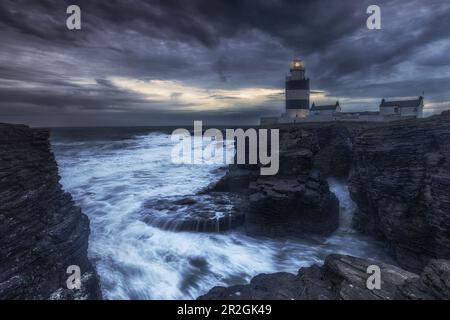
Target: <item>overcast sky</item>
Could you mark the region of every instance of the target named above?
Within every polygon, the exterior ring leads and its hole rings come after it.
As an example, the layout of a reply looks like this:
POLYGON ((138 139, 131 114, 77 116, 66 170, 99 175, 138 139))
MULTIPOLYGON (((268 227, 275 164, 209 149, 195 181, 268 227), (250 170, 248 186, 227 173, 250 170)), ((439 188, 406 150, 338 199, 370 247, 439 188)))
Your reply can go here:
POLYGON ((38 1, 0 0, 0 121, 40 126, 166 125, 191 124, 193 120, 202 120, 207 124, 256 124, 260 116, 279 115, 284 109, 284 80, 291 59, 297 57, 304 60, 313 91, 311 102, 322 103, 340 100, 344 111, 377 110, 380 98, 417 96, 425 92, 427 114, 450 108, 450 0, 344 1, 210 0, 92 1, 38 1), (71 4, 79 5, 82 12, 82 31, 69 31, 66 26, 66 7, 71 4), (381 7, 382 30, 367 30, 367 6, 374 3, 381 7))

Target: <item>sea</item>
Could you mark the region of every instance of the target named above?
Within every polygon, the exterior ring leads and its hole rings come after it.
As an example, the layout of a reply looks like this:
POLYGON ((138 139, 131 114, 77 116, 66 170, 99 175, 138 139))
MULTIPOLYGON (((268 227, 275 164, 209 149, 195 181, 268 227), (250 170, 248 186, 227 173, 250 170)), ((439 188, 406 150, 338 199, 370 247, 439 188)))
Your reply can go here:
POLYGON ((116 128, 56 128, 51 130, 51 146, 56 158, 63 188, 72 194, 75 201, 89 218, 91 231, 88 253, 99 274, 103 296, 107 299, 137 300, 195 299, 215 286, 228 286, 247 283, 255 276, 261 273, 288 272, 297 273, 300 268, 323 263, 324 258, 333 252, 369 258, 392 263, 383 245, 370 237, 361 235, 350 227, 355 206, 351 199, 345 181, 329 179, 330 188, 340 201, 340 228, 330 237, 295 237, 276 238, 247 236, 243 228, 222 232, 207 233, 166 230, 150 225, 142 219, 142 206, 149 201, 170 196, 185 196, 194 195, 207 186, 219 180, 226 173, 226 165, 174 164, 171 155, 175 143, 171 138, 171 128, 142 127, 116 128))

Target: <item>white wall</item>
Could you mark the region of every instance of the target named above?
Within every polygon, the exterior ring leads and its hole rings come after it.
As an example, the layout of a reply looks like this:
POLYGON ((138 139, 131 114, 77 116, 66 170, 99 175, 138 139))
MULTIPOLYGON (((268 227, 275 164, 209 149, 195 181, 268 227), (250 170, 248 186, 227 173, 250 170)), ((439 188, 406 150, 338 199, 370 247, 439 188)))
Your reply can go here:
POLYGON ((291 118, 303 118, 309 115, 309 110, 307 109, 290 109, 286 110, 286 115, 291 118))
POLYGON ((399 107, 399 112, 397 113, 395 112, 395 108, 397 107, 380 107, 380 114, 384 116, 389 115, 401 114, 400 113, 400 109, 399 107))
POLYGON ((323 115, 327 116, 331 116, 336 112, 333 110, 318 110, 316 111, 311 111, 311 114, 315 116, 317 115, 319 116, 323 115))
POLYGON ((418 112, 418 109, 413 107, 409 108, 409 107, 407 108, 401 108, 400 111, 401 116, 416 116, 418 112))
POLYGON ((383 116, 391 116, 412 117, 422 117, 423 113, 423 107, 397 107, 399 112, 395 112, 395 107, 383 107, 381 108, 380 109, 380 114, 383 116))

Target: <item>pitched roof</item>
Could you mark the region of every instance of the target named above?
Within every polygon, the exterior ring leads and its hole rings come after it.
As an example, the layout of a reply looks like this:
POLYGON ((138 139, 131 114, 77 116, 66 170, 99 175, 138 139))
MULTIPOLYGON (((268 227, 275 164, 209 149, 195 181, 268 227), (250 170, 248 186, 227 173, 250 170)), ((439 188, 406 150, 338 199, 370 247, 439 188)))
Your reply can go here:
POLYGON ((335 102, 337 103, 333 105, 315 105, 315 103, 312 104, 311 111, 317 111, 332 110, 336 110, 339 105, 339 102, 335 102))
POLYGON ((422 103, 423 99, 423 97, 421 96, 417 98, 419 99, 409 100, 403 100, 391 101, 387 101, 384 99, 382 99, 380 106, 381 107, 398 107, 402 108, 407 107, 417 107, 422 103))

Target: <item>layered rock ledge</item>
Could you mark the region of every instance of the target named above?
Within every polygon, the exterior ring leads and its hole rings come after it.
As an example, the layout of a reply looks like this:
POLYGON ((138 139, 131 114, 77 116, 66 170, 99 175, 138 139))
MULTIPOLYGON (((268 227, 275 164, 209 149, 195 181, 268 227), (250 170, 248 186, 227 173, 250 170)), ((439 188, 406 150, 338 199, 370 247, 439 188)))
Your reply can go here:
POLYGON ((241 226, 244 221, 244 217, 246 210, 246 204, 239 195, 224 193, 209 193, 180 197, 178 196, 153 199, 146 202, 141 210, 142 221, 153 226, 164 230, 177 231, 208 232, 219 232, 226 231, 241 226))
POLYGON ((355 139, 354 147, 354 159, 349 181, 350 192, 359 209, 354 218, 355 226, 363 232, 373 235, 386 241, 399 264, 404 268, 417 272, 423 269, 431 259, 450 259, 450 113, 423 119, 418 119, 387 124, 366 131, 355 139))
POLYGON ((49 130, 31 129, 25 126, 0 124, 0 299, 97 299, 101 298, 97 274, 87 256, 88 239, 90 231, 88 219, 74 203, 70 195, 64 192, 59 182, 58 169, 49 144, 49 130), (80 266, 82 286, 80 290, 67 290, 66 280, 70 276, 65 272, 70 265, 80 266))
POLYGON ((253 235, 270 236, 300 235, 311 234, 327 235, 338 228, 339 203, 335 195, 330 192, 327 182, 321 177, 318 171, 313 171, 308 175, 285 178, 259 178, 250 184, 249 191, 250 192, 248 210, 245 217, 247 234, 253 235))
POLYGON ((314 166, 314 159, 321 149, 317 134, 309 130, 305 130, 301 129, 286 129, 280 131, 280 147, 279 154, 280 168, 278 173, 273 176, 266 176, 260 175, 260 165, 234 165, 230 166, 225 176, 217 183, 211 186, 204 192, 208 194, 220 192, 239 194, 245 205, 245 228, 248 235, 277 236, 296 236, 301 237, 307 234, 329 235, 337 229, 339 218, 339 203, 334 194, 330 192, 328 184, 324 176, 314 166))
MULTIPOLYGON (((348 182, 351 195, 358 208, 354 217, 354 226, 360 231, 385 241, 401 268, 358 258, 335 255, 329 256, 322 267, 316 266, 301 269, 298 274, 280 273, 269 275, 262 274, 255 277, 250 284, 228 288, 216 287, 200 299, 450 299, 450 177, 450 112, 445 112, 441 115, 423 119, 415 119, 391 123, 363 124, 342 123, 336 124, 309 124, 283 127, 280 133, 280 174, 275 178, 260 178, 249 168, 231 168, 226 176, 214 188, 218 190, 248 192, 250 201, 255 210, 253 219, 257 222, 256 233, 271 233, 271 226, 278 230, 286 230, 290 236, 289 225, 302 217, 298 215, 284 221, 273 221, 280 210, 280 203, 291 203, 289 199, 299 201, 295 208, 312 208, 301 202, 300 190, 304 190, 304 177, 319 171, 321 178, 315 180, 320 186, 324 176, 346 177, 350 170, 348 182), (381 290, 367 290, 365 283, 367 277, 366 268, 371 264, 379 265, 382 270, 384 282, 381 290), (291 179, 298 179, 303 182, 296 184, 291 179), (297 194, 292 199, 288 194, 297 194)), ((322 218, 330 224, 329 230, 333 229, 333 215, 322 218)), ((327 188, 319 193, 326 196, 327 188)), ((293 228, 304 233, 305 229, 293 228)))
POLYGON ((370 260, 343 255, 329 255, 322 266, 314 265, 310 267, 300 269, 297 275, 289 273, 261 274, 253 278, 249 284, 229 287, 216 287, 197 299, 201 300, 333 300, 445 300, 450 299, 450 260, 431 260, 425 269, 420 275, 406 271, 395 266, 370 260), (381 271, 380 275, 381 282, 380 289, 367 289, 367 280, 370 275, 366 269, 371 265, 379 265, 381 271))

